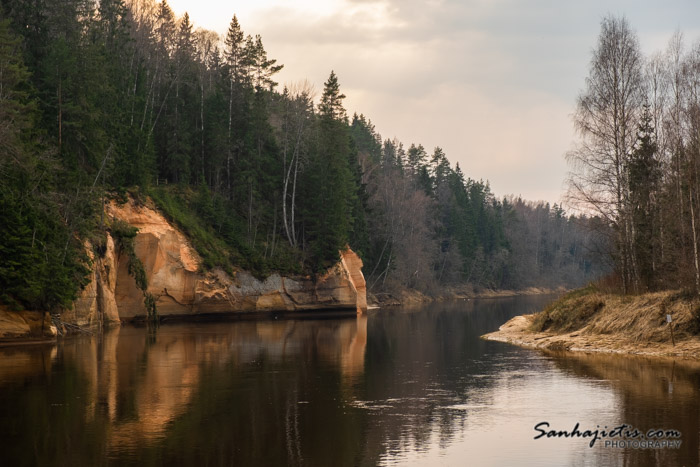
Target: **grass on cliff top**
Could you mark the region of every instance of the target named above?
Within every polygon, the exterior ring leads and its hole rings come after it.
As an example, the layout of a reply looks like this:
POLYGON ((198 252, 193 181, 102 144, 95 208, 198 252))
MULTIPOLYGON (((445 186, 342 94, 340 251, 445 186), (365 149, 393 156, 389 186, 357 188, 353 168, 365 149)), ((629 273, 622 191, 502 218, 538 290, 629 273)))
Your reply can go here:
POLYGON ((187 194, 183 192, 179 195, 172 190, 168 190, 164 188, 150 188, 147 193, 167 219, 175 224, 187 236, 191 243, 202 259, 202 266, 206 271, 219 266, 230 274, 233 270, 233 264, 230 250, 224 241, 216 236, 198 217, 195 212, 188 207, 187 194))
POLYGON ((586 325, 594 315, 600 311, 605 305, 604 301, 595 298, 598 292, 594 285, 590 285, 584 288, 575 290, 566 294, 558 300, 549 305, 541 312, 537 314, 531 325, 530 329, 537 332, 545 331, 570 332, 580 329, 586 325))
POLYGON ((206 189, 194 190, 190 188, 173 185, 160 187, 149 187, 147 193, 167 219, 176 224, 187 237, 202 259, 202 266, 205 271, 219 266, 231 275, 235 268, 247 270, 259 279, 263 279, 274 271, 284 274, 302 274, 302 264, 299 258, 299 253, 291 248, 288 244, 280 239, 275 242, 273 255, 271 245, 258 240, 257 245, 250 245, 245 234, 245 223, 236 213, 229 202, 213 194, 206 189))

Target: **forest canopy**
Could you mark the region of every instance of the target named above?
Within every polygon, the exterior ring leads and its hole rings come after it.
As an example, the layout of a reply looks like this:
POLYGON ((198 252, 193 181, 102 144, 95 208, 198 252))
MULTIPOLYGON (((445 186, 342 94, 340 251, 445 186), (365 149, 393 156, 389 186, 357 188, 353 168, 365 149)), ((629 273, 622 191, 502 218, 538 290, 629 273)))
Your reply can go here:
POLYGON ((465 284, 493 288, 577 286, 605 273, 609 222, 604 216, 568 215, 561 206, 509 197, 498 199, 484 180, 472 179, 450 163, 444 150, 382 138, 365 115, 348 116, 343 105, 342 79, 331 70, 319 98, 308 83, 281 85, 274 80, 283 65, 267 55, 261 36, 245 33, 235 14, 225 35, 197 28, 187 14, 177 18, 165 0, 80 0, 48 1, 0 0, 0 252, 0 301, 17 308, 54 309, 69 305, 85 283, 90 264, 84 248, 87 239, 98 251, 110 224, 100 215, 105 198, 150 197, 167 216, 189 235, 202 257, 204 268, 247 269, 262 277, 272 272, 317 274, 338 260, 338 251, 349 245, 361 255, 370 292, 380 293, 407 287, 433 293, 446 286, 465 284))

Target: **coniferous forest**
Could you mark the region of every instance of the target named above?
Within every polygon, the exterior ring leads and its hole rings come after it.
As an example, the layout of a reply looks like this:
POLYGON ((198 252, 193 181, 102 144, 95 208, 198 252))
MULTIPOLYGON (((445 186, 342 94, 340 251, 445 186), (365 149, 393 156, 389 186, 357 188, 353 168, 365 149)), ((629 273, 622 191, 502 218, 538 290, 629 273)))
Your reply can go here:
MULTIPOLYGON (((152 198, 162 212, 186 233, 202 257, 204 268, 247 269, 261 277, 275 271, 287 274, 317 274, 338 260, 338 250, 350 245, 362 258, 369 291, 378 293, 410 288, 436 294, 444 287, 468 284, 487 288, 578 286, 610 270, 611 233, 617 226, 602 212, 591 217, 568 215, 561 206, 509 197, 498 198, 483 180, 474 179, 450 162, 443 150, 380 137, 369 117, 347 114, 343 105, 342 78, 331 71, 318 97, 309 83, 282 85, 274 81, 283 64, 268 56, 260 36, 247 33, 234 15, 225 37, 196 27, 187 15, 177 18, 164 0, 0 0, 0 302, 12 307, 47 310, 68 306, 86 283, 90 264, 84 244, 88 240, 98 254, 110 225, 101 213, 105 199, 152 198)), ((663 186, 680 215, 697 215, 698 196, 690 152, 678 152, 668 185, 637 180, 628 194, 640 199, 626 213, 625 221, 639 222, 631 248, 655 240, 663 212, 651 202, 651 191, 663 186)), ((646 153, 659 147, 647 127, 641 127, 633 172, 639 177, 656 175, 646 153)), ((678 247, 691 251, 696 232, 680 224, 665 233, 679 239, 678 247)), ((655 266, 637 260, 635 280, 645 279, 655 266)), ((681 254, 654 249, 656 255, 666 255, 667 262, 681 254)), ((676 148, 676 140, 669 138, 667 148, 676 148)))

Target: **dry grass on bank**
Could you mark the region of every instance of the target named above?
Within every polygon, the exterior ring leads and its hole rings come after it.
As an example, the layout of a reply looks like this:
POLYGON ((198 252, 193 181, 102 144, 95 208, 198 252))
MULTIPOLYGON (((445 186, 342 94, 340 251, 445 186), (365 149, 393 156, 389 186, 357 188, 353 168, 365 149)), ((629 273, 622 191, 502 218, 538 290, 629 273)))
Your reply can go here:
POLYGON ((680 339, 697 335, 700 330, 700 300, 694 294, 681 291, 667 291, 631 296, 599 293, 593 286, 567 294, 534 317, 531 330, 539 332, 546 331, 563 333, 581 330, 586 334, 617 335, 633 341, 642 342, 664 342, 670 339, 670 331, 666 319, 667 313, 672 316, 675 337, 680 339))
POLYGON ((700 298, 695 294, 682 291, 667 291, 631 296, 601 293, 594 286, 568 293, 538 314, 517 317, 504 324, 497 332, 486 335, 486 339, 512 343, 528 347, 556 350, 567 350, 589 352, 626 353, 662 356, 677 356, 700 359, 700 298), (667 314, 672 316, 673 342, 670 328, 666 320, 667 314))

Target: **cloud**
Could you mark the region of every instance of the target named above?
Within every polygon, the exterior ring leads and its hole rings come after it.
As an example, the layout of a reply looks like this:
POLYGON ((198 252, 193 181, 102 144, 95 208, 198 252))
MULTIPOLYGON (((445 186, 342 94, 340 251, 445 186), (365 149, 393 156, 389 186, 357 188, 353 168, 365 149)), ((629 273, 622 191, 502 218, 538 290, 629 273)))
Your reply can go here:
MULTIPOLYGON (((517 15, 498 15, 499 9, 510 2, 434 2, 438 8, 425 8, 425 2, 409 1, 370 2, 363 0, 352 0, 350 9, 328 16, 305 19, 290 10, 266 21, 262 34, 267 43, 275 43, 275 57, 295 57, 296 63, 286 63, 290 73, 306 67, 306 76, 318 83, 323 83, 332 67, 338 74, 348 109, 370 117, 384 137, 397 137, 406 144, 422 143, 431 151, 436 146, 442 146, 453 164, 458 162, 467 175, 477 179, 488 178, 499 195, 514 193, 536 198, 558 199, 565 170, 563 156, 571 139, 571 124, 567 116, 570 104, 557 95, 557 81, 548 68, 531 57, 543 47, 544 39, 535 28, 531 31, 511 27, 517 15)), ((553 64, 566 53, 559 51, 548 61, 553 64)))
MULTIPOLYGON (((435 146, 442 146, 453 165, 458 162, 467 176, 476 179, 489 179, 496 195, 521 194, 532 199, 546 199, 552 202, 558 201, 566 168, 563 156, 573 136, 569 115, 570 110, 567 102, 536 93, 521 97, 523 104, 501 105, 475 87, 470 88, 449 83, 420 98, 413 97, 397 101, 385 95, 372 92, 360 94, 357 98, 359 102, 371 104, 365 114, 371 117, 387 106, 391 106, 393 118, 376 125, 386 138, 397 137, 406 144, 421 143, 431 152, 435 146)), ((355 89, 348 92, 348 105, 355 105, 355 89)))
MULTIPOLYGON (((320 91, 332 68, 338 75, 348 110, 366 114, 385 138, 396 136, 405 143, 422 143, 430 149, 439 144, 453 163, 458 161, 468 177, 489 179, 496 194, 516 193, 528 198, 557 201, 566 172, 564 156, 574 139, 570 117, 587 74, 591 52, 596 44, 601 19, 608 14, 624 14, 639 33, 644 54, 663 47, 674 30, 680 27, 690 42, 698 36, 697 19, 700 15, 700 3, 687 0, 667 0, 662 7, 656 2, 631 0, 567 2, 556 0, 328 0, 263 0, 241 4, 238 17, 246 33, 261 34, 269 56, 286 65, 278 79, 283 82, 312 81, 320 91)), ((194 21, 199 24, 198 14, 190 12, 194 21)), ((209 0, 200 0, 193 10, 209 0)))

